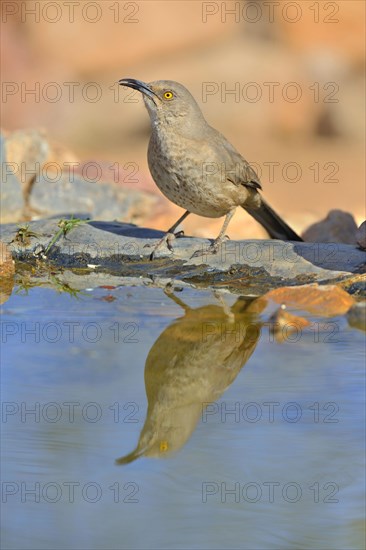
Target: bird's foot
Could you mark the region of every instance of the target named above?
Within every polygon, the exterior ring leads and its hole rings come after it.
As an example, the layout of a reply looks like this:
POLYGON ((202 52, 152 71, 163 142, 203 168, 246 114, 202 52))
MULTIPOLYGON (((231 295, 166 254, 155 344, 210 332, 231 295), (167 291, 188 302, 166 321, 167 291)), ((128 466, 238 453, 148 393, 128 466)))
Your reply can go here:
POLYGON ((201 257, 211 254, 217 254, 219 246, 214 246, 213 244, 208 247, 208 248, 195 251, 189 259, 201 257))
POLYGON ((200 250, 195 251, 191 257, 192 260, 192 258, 205 256, 209 254, 217 254, 224 240, 229 239, 229 237, 225 235, 224 237, 218 238, 214 240, 208 248, 200 250))
POLYGON ((155 255, 158 249, 164 244, 167 246, 168 250, 172 251, 173 250, 173 246, 172 244, 175 239, 176 238, 180 238, 184 236, 184 231, 180 231, 176 233, 171 233, 169 232, 164 235, 155 245, 153 250, 150 255, 150 261, 152 261, 155 257, 155 255))

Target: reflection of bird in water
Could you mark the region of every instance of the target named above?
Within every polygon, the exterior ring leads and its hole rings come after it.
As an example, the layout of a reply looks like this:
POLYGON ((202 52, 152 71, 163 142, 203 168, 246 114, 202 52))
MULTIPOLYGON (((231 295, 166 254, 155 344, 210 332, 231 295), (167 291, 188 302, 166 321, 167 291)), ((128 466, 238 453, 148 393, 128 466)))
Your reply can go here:
POLYGON ((258 307, 257 303, 240 297, 232 307, 212 305, 191 309, 172 293, 168 295, 185 310, 185 315, 171 323, 158 338, 152 347, 147 358, 145 368, 145 384, 148 402, 147 416, 136 449, 129 454, 116 460, 118 464, 126 464, 142 456, 161 457, 181 448, 189 438, 208 403, 217 400, 232 383, 253 352, 259 339, 261 326, 258 315, 264 306, 258 307))

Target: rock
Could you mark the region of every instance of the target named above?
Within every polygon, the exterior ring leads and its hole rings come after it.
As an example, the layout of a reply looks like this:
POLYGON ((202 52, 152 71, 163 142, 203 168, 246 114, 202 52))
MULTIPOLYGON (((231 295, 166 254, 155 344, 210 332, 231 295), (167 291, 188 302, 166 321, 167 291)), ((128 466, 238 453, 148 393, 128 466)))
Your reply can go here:
POLYGON ((366 266, 360 270, 361 272, 351 276, 344 280, 337 283, 339 287, 355 297, 360 296, 360 297, 365 296, 366 292, 366 266))
POLYGON ((93 172, 93 165, 97 164, 99 173, 98 174, 100 181, 114 185, 122 186, 125 189, 131 189, 135 191, 142 191, 159 194, 159 191, 152 179, 151 174, 147 171, 142 171, 137 163, 131 162, 122 163, 107 161, 90 159, 90 160, 81 161, 75 169, 75 174, 85 179, 88 174, 93 172))
POLYGON ((366 221, 364 221, 357 230, 356 233, 356 241, 359 246, 364 250, 366 249, 366 221))
POLYGON ((290 313, 286 311, 286 306, 282 305, 269 319, 269 328, 270 332, 278 343, 282 343, 289 340, 289 336, 294 333, 301 333, 302 329, 310 325, 310 321, 304 318, 290 313))
POLYGON ((10 164, 6 156, 5 142, 4 138, 0 135, 1 161, 1 176, 0 199, 1 206, 0 209, 0 223, 7 223, 19 221, 22 217, 23 209, 25 205, 20 181, 15 175, 15 167, 10 164))
POLYGON ((9 249, 4 243, 0 241, 0 304, 4 303, 8 300, 12 293, 14 282, 15 264, 9 249))
POLYGON ((281 304, 281 306, 290 307, 297 310, 306 311, 314 315, 325 317, 330 317, 345 314, 355 302, 354 298, 342 289, 335 285, 329 285, 307 284, 307 285, 277 288, 266 293, 261 299, 281 304))
POLYGON ((82 212, 94 219, 115 219, 140 222, 154 207, 160 199, 150 194, 136 191, 126 190, 116 185, 99 182, 87 181, 78 176, 66 173, 55 175, 55 178, 42 176, 34 183, 29 200, 29 206, 35 211, 42 215, 52 216, 63 215, 67 212, 73 214, 82 212))
MULTIPOLYGON (((60 232, 60 217, 30 222, 27 232, 29 238, 20 242, 16 237, 20 229, 15 223, 1 226, 2 240, 8 244, 15 258, 32 263, 36 257, 44 261, 46 267, 50 260, 55 267, 92 269, 98 271, 117 271, 120 277, 149 277, 154 281, 164 278, 170 278, 174 281, 184 281, 197 286, 231 290, 242 295, 260 296, 270 289, 293 285, 304 285, 310 283, 348 280, 351 274, 359 274, 365 263, 366 253, 354 246, 332 243, 292 243, 268 240, 258 241, 225 241, 217 254, 207 253, 208 240, 185 237, 174 240, 172 252, 163 246, 157 253, 153 262, 149 260, 150 254, 162 232, 117 222, 91 221, 77 225, 64 237, 60 232), (203 254, 199 257, 193 256, 198 250, 203 254), (50 246, 57 234, 57 240, 50 246)), ((308 300, 311 293, 306 288, 304 302, 308 300)), ((283 295, 278 303, 283 301, 283 295)))
POLYGON ((22 187, 24 198, 28 194, 34 178, 39 176, 43 165, 49 157, 50 151, 50 147, 46 137, 46 133, 36 129, 27 129, 25 130, 20 130, 10 133, 6 138, 5 145, 7 160, 15 164, 16 175, 20 182, 22 187))
POLYGON ((312 225, 304 232, 302 236, 305 242, 337 243, 356 244, 356 239, 355 235, 357 230, 357 225, 352 215, 346 212, 339 210, 331 210, 325 219, 312 225))
MULTIPOLYGON (((73 154, 61 146, 50 143, 44 131, 33 129, 16 131, 8 135, 5 140, 5 148, 7 160, 11 165, 11 170, 14 174, 9 174, 8 179, 13 178, 14 184, 10 189, 19 189, 16 180, 20 181, 24 199, 28 214, 45 215, 63 215, 67 213, 83 213, 95 219, 121 219, 140 222, 156 210, 155 207, 160 198, 144 191, 137 191, 130 188, 112 183, 107 183, 99 176, 105 172, 105 166, 97 162, 82 163, 78 162, 73 154), (87 175, 82 177, 80 170, 87 175)), ((4 222, 17 220, 22 217, 20 211, 17 217, 12 216, 4 218, 4 222)), ((123 174, 128 183, 132 179, 123 174)), ((15 200, 8 199, 9 203, 16 204, 15 200)), ((129 177, 131 172, 126 172, 129 177)), ((23 219, 25 213, 23 209, 23 219)))
POLYGON ((347 315, 347 319, 350 326, 366 332, 366 303, 364 300, 363 302, 359 302, 354 305, 349 311, 347 315))
POLYGON ((75 155, 64 147, 49 140, 45 130, 35 129, 23 129, 11 133, 6 136, 5 141, 6 156, 8 161, 14 163, 17 177, 21 183, 24 197, 26 201, 31 190, 33 183, 43 174, 53 176, 63 170, 69 169, 70 162, 74 165, 80 165, 75 155))
POLYGON ((14 262, 12 255, 8 247, 4 243, 0 241, 0 277, 6 277, 13 276, 15 271, 14 262))

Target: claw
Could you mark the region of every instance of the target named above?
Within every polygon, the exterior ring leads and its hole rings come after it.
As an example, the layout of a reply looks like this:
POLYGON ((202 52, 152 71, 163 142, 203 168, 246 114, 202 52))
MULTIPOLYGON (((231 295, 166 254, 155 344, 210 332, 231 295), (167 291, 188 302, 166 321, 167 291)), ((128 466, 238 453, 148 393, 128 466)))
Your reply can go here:
POLYGON ((176 239, 175 234, 171 233, 167 233, 165 241, 166 240, 167 247, 171 252, 173 249, 172 242, 176 239))
POLYGON ((154 247, 153 251, 151 253, 149 258, 151 262, 155 258, 155 254, 158 249, 165 243, 169 251, 173 251, 172 241, 176 240, 175 239, 175 234, 171 233, 167 233, 158 241, 154 247))
POLYGON ((215 241, 206 249, 198 250, 194 252, 190 259, 197 257, 201 257, 206 255, 209 254, 217 254, 220 246, 221 242, 215 241))

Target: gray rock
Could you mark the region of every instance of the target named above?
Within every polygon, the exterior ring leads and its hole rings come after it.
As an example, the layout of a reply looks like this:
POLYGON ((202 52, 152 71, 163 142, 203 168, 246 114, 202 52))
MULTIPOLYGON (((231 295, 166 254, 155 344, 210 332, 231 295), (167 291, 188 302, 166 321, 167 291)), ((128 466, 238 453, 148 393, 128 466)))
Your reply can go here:
POLYGON ((43 165, 50 156, 50 146, 47 140, 45 132, 35 129, 23 129, 11 133, 6 137, 5 146, 7 158, 17 166, 17 176, 20 181, 25 199, 29 192, 32 184, 35 177, 39 176, 43 165))
POLYGON ((2 173, 5 180, 2 189, 3 214, 2 223, 20 220, 25 213, 30 217, 60 215, 81 212, 95 219, 116 219, 139 222, 156 207, 159 197, 149 193, 127 189, 113 183, 89 180, 79 174, 73 172, 68 163, 62 161, 70 160, 72 155, 61 147, 50 144, 44 132, 36 129, 14 131, 2 140, 2 154, 3 158, 2 173), (9 161, 8 168, 12 167, 13 174, 6 175, 5 155, 9 161), (17 207, 21 200, 21 208, 17 207))
POLYGON ((6 157, 5 144, 4 138, 0 135, 1 163, 0 199, 0 222, 3 223, 14 222, 19 221, 22 217, 23 209, 25 205, 22 190, 21 184, 17 177, 14 175, 15 167, 7 161, 6 157))
POLYGON ((303 233, 302 237, 306 242, 321 243, 337 243, 356 244, 356 237, 357 225, 352 215, 346 212, 339 210, 331 210, 325 219, 312 225, 303 233))
POLYGON ((260 295, 268 290, 279 286, 343 280, 353 273, 360 273, 365 266, 366 253, 355 246, 335 243, 292 243, 273 240, 225 241, 220 251, 216 254, 203 253, 201 257, 191 257, 197 251, 205 251, 209 244, 208 240, 184 237, 175 240, 173 252, 164 247, 158 252, 154 261, 149 261, 150 254, 161 232, 116 222, 93 221, 76 226, 66 237, 60 236, 45 256, 44 252, 59 229, 58 218, 31 222, 28 229, 37 235, 32 236, 25 245, 14 240, 18 227, 14 224, 1 226, 2 240, 10 247, 14 258, 33 262, 36 256, 48 263, 65 268, 83 268, 95 272, 117 272, 119 277, 147 277, 154 281, 164 278, 174 281, 182 281, 202 287, 225 288, 243 294, 260 295))
POLYGON ((364 221, 357 230, 356 233, 356 241, 359 246, 363 249, 366 250, 366 221, 364 221))
POLYGON ((352 307, 347 314, 347 318, 349 325, 353 327, 366 332, 366 302, 359 302, 352 307))
POLYGON ((153 208, 157 204, 158 198, 151 194, 122 189, 116 185, 99 182, 87 181, 78 176, 66 173, 55 175, 55 179, 42 175, 35 180, 29 199, 29 206, 35 211, 44 216, 60 215, 66 212, 74 214, 81 211, 94 219, 112 219, 139 220, 143 214, 153 208))

